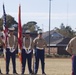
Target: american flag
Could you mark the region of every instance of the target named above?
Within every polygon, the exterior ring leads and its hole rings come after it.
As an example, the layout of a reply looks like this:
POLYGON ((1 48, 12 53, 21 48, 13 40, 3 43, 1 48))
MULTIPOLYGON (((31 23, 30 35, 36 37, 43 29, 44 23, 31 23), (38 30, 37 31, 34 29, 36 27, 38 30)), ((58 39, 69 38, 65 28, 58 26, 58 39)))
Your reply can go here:
POLYGON ((4 39, 3 40, 5 45, 7 41, 7 37, 8 29, 6 25, 6 16, 5 7, 3 3, 3 37, 4 39))

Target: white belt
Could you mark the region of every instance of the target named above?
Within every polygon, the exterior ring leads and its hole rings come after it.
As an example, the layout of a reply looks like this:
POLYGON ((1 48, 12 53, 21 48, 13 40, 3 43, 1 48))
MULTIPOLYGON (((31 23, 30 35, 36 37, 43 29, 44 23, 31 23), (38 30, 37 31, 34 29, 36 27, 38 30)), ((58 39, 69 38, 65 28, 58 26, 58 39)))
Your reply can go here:
POLYGON ((24 48, 27 54, 31 53, 32 50, 29 48, 23 47, 23 50, 24 48))
POLYGON ((38 49, 43 50, 45 48, 35 47, 38 49))
POLYGON ((11 53, 13 53, 15 51, 14 47, 6 47, 9 48, 11 53))

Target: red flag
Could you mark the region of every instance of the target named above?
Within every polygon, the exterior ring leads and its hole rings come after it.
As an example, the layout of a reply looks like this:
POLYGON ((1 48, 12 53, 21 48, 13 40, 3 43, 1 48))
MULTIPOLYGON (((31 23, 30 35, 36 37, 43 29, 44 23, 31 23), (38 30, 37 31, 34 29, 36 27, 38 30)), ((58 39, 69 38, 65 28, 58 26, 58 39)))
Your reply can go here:
POLYGON ((22 33, 21 20, 21 6, 19 4, 19 8, 18 21, 18 45, 21 50, 22 44, 22 33))
MULTIPOLYGON (((20 49, 21 51, 22 45, 22 33, 21 20, 21 6, 19 4, 19 8, 18 21, 18 49, 20 49)), ((22 59, 21 58, 21 54, 19 53, 20 62, 22 59)))

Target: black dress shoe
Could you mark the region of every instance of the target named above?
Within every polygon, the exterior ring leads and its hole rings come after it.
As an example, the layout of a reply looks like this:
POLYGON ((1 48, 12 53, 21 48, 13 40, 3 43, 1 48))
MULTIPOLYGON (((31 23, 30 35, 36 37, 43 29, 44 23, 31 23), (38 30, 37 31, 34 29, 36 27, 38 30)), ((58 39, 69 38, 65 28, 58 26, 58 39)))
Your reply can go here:
POLYGON ((0 75, 4 74, 1 72, 0 72, 0 75))
POLYGON ((24 75, 24 73, 21 73, 21 75, 24 75))
POLYGON ((8 73, 7 71, 6 75, 10 74, 8 73))
POLYGON ((34 75, 37 75, 37 71, 34 71, 34 75))
POLYGON ((42 75, 46 75, 46 73, 42 73, 42 75))
POLYGON ((32 73, 29 73, 29 75, 34 75, 33 71, 32 73))
POLYGON ((0 74, 4 74, 1 72, 1 68, 0 70, 0 74))
POLYGON ((16 72, 12 73, 15 74, 19 74, 16 72))

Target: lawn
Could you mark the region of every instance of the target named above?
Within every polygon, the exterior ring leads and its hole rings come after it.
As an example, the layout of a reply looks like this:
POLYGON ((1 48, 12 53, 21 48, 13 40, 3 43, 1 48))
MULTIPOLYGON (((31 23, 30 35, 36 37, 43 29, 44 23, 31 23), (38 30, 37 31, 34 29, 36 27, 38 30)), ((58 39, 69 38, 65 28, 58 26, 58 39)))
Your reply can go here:
MULTIPOLYGON (((47 75, 71 75, 71 59, 69 58, 61 58, 63 59, 59 58, 60 59, 56 58, 49 58, 45 59, 45 71, 47 75)), ((0 65, 3 73, 5 74, 6 73, 5 70, 5 61, 2 57, 0 60, 0 65)), ((18 68, 16 68, 18 73, 21 74, 21 65, 19 60, 17 57, 16 62, 16 67, 18 68)), ((8 73, 12 74, 12 65, 11 64, 13 63, 10 62, 10 72, 8 73)), ((39 67, 38 74, 41 74, 41 64, 40 62, 39 67)), ((26 64, 26 67, 25 74, 28 74, 28 69, 26 64)))

